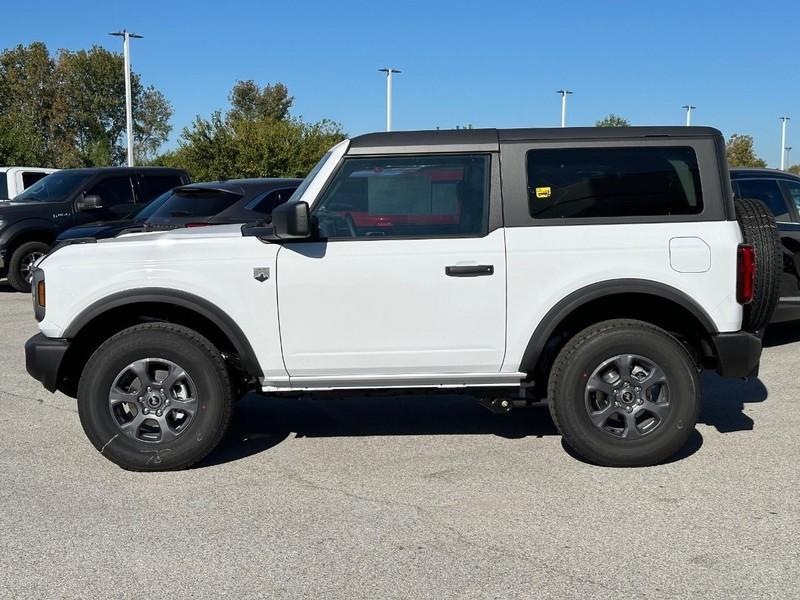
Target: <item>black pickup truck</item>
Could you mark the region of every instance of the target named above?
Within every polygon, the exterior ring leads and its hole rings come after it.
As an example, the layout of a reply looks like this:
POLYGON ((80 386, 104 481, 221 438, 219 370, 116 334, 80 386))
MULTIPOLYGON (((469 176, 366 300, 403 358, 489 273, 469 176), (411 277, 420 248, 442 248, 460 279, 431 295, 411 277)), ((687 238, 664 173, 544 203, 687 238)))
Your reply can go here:
POLYGON ((19 291, 29 291, 32 265, 50 249, 59 233, 69 228, 86 223, 117 220, 130 213, 138 207, 143 207, 155 197, 174 187, 191 183, 188 175, 184 170, 156 167, 104 167, 61 170, 45 177, 10 202, 0 202, 0 277, 7 277, 12 287, 19 291))

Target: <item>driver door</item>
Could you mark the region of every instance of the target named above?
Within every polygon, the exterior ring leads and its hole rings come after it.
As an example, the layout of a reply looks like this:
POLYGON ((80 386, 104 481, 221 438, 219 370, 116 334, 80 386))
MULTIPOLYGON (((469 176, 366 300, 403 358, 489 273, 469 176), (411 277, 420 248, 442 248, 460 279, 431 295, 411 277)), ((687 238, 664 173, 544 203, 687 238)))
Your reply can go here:
POLYGON ((320 230, 319 239, 285 244, 277 256, 277 279, 282 348, 286 367, 291 378, 336 378, 398 376, 499 373, 505 349, 505 249, 503 229, 496 223, 490 226, 489 212, 492 156, 477 154, 347 158, 315 206, 313 217, 320 230))

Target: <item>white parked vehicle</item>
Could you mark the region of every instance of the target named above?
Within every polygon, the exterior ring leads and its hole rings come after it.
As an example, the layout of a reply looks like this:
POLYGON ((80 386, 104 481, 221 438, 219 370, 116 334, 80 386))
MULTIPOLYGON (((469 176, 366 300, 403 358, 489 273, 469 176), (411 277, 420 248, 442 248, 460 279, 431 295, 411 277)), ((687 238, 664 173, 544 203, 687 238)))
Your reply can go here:
POLYGON ((322 158, 287 204, 274 210, 272 222, 139 234, 60 247, 39 263, 33 278, 34 306, 41 333, 26 343, 27 370, 48 388, 76 396, 83 429, 103 455, 129 470, 183 469, 206 456, 225 434, 235 398, 251 389, 269 396, 344 390, 463 390, 497 409, 545 400, 566 441, 584 457, 604 465, 637 466, 663 461, 683 446, 695 425, 700 403, 699 371, 706 367, 736 378, 757 373, 763 329, 774 309, 780 265, 774 223, 763 205, 751 202, 734 208, 721 134, 712 128, 668 128, 469 130, 369 134, 339 143, 322 158))
POLYGON ((0 201, 12 199, 29 187, 47 175, 59 169, 33 167, 29 167, 7 166, 8 167, 0 167, 0 201))

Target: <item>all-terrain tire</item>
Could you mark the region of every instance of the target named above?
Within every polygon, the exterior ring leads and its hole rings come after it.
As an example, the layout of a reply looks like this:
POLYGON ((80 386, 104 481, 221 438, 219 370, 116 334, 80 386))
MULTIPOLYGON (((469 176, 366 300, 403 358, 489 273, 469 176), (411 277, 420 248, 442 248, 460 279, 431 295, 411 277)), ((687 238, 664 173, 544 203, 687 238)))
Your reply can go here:
POLYGON ((229 426, 232 410, 232 388, 227 367, 220 353, 210 341, 192 329, 169 323, 145 323, 128 328, 111 337, 96 350, 85 366, 78 385, 78 409, 82 426, 91 443, 107 458, 124 469, 138 471, 159 471, 184 469, 206 457, 220 442, 229 426), (176 367, 175 374, 183 372, 183 379, 174 387, 169 386, 168 375, 160 378, 163 384, 159 390, 158 368, 169 368, 170 363, 176 367), (135 373, 141 372, 143 362, 151 371, 142 376, 151 384, 146 390, 135 373), (181 406, 188 407, 189 420, 181 431, 181 406), (122 394, 130 393, 130 399, 121 404, 112 404, 122 394), (124 385, 134 390, 121 392, 125 376, 133 381, 124 385), (141 409, 143 422, 133 422, 141 409), (171 419, 168 425, 160 419, 171 419))
MULTIPOLYGON (((701 392, 696 364, 685 348, 667 332, 647 322, 624 319, 615 319, 601 322, 586 328, 571 339, 560 352, 553 364, 549 378, 548 399, 551 416, 567 444, 588 461, 604 466, 625 467, 645 466, 660 463, 671 457, 685 445, 695 426, 700 406, 701 392), (590 390, 594 375, 605 364, 615 365, 614 357, 636 356, 633 365, 643 357, 660 369, 666 383, 666 392, 647 387, 647 379, 657 371, 651 371, 646 380, 615 388, 612 393, 600 395, 616 405, 615 400, 621 400, 621 391, 630 389, 633 396, 628 404, 620 402, 621 409, 608 405, 612 414, 602 427, 592 421, 599 413, 592 411, 591 403, 597 399, 590 390), (650 390, 658 391, 658 402, 664 402, 661 394, 666 393, 667 405, 658 409, 664 414, 659 417, 648 411, 648 397, 656 401, 655 396, 647 396, 650 390), (628 419, 642 419, 642 430, 637 427, 635 435, 627 429, 628 419), (622 422, 623 429, 617 432, 613 426, 622 422), (644 392, 634 391, 637 383, 644 392)), ((643 373, 634 369, 636 376, 643 373)))
POLYGON ((771 320, 780 296, 780 288, 783 269, 783 253, 779 233, 774 217, 764 203, 755 199, 738 199, 735 201, 736 215, 742 232, 744 243, 753 245, 755 253, 755 267, 754 298, 752 302, 744 306, 743 329, 755 333, 765 328, 771 320))
POLYGON ((17 248, 13 252, 10 259, 7 277, 9 284, 16 290, 20 292, 30 292, 31 288, 30 275, 30 268, 34 260, 39 256, 47 254, 50 250, 51 246, 44 242, 36 241, 30 241, 22 244, 17 248))

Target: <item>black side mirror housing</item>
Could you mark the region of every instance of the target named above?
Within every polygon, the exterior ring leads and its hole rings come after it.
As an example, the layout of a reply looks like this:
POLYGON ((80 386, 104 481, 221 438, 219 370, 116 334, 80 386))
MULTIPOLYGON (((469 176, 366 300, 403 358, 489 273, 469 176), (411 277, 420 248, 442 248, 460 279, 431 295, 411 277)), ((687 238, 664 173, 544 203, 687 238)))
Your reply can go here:
POLYGON ((295 239, 306 238, 311 235, 310 210, 307 202, 291 202, 293 203, 279 205, 273 210, 271 215, 272 219, 271 224, 273 230, 273 234, 276 239, 295 239))
POLYGON ((84 211, 102 208, 102 200, 101 196, 97 195, 85 195, 78 199, 76 203, 76 207, 78 211, 84 211))

